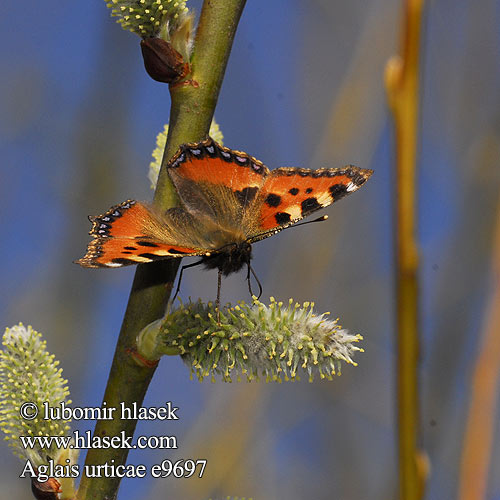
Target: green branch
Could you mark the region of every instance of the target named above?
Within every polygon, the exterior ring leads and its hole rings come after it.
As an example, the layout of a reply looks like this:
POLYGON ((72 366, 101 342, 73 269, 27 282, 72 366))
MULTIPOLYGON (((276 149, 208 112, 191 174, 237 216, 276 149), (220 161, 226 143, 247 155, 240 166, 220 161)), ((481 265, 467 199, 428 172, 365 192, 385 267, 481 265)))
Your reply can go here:
MULTIPOLYGON (((180 144, 199 140, 208 133, 238 23, 246 0, 205 0, 198 25, 192 59, 192 71, 187 81, 171 88, 172 101, 169 131, 163 162, 153 203, 163 209, 174 206, 177 198, 164 167, 180 144)), ((138 365, 130 355, 130 350, 134 348, 137 334, 148 324, 163 316, 180 261, 176 259, 138 266, 129 299, 115 353, 104 397, 108 407, 118 407, 122 401, 128 406, 135 402, 141 405, 156 367, 138 365)), ((77 495, 77 500, 103 500, 116 498, 120 478, 88 478, 83 475, 77 495)), ((110 463, 113 459, 115 465, 126 463, 128 453, 127 449, 90 449, 86 458, 86 465, 110 463)), ((136 425, 134 420, 122 421, 118 419, 97 421, 94 436, 114 436, 125 430, 126 435, 133 435, 136 425)))

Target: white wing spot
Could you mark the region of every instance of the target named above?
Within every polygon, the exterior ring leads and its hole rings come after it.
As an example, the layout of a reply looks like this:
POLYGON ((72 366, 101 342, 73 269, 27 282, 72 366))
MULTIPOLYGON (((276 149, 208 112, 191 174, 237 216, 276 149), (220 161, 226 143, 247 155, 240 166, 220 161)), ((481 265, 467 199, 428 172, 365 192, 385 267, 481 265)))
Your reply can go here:
POLYGON ((302 213, 300 207, 296 206, 292 206, 287 208, 287 211, 290 215, 292 220, 302 218, 302 213))
POLYGON ((154 252, 155 255, 162 256, 171 256, 172 254, 170 251, 166 250, 159 249, 155 249, 154 252))
POLYGON ((136 255, 131 255, 126 257, 128 258, 126 259, 132 260, 135 262, 142 263, 151 262, 152 260, 148 258, 143 257, 136 255))

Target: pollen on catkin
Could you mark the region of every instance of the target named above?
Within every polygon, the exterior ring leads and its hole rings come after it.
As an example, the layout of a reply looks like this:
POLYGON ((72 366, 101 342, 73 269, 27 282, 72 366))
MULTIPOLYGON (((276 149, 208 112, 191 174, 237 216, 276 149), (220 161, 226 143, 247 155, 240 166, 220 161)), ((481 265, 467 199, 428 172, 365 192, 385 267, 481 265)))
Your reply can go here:
POLYGON ((15 454, 22 459, 29 459, 36 467, 46 463, 48 457, 56 461, 64 449, 59 449, 54 446, 43 448, 38 445, 31 449, 23 447, 19 436, 63 436, 69 434, 69 420, 44 420, 43 415, 43 405, 46 401, 52 408, 64 402, 70 404, 67 382, 62 376, 62 370, 53 356, 46 351, 46 343, 38 332, 20 323, 5 330, 3 337, 3 349, 0 353, 0 427, 5 435, 5 439, 13 449, 15 454), (26 403, 34 403, 38 409, 38 416, 31 420, 20 417, 20 407, 26 403))
POLYGON ((191 371, 200 381, 210 376, 213 381, 219 376, 225 381, 241 380, 242 376, 249 381, 258 380, 262 377, 267 381, 280 381, 299 380, 301 372, 306 374, 309 381, 313 381, 315 375, 331 380, 335 374, 341 374, 341 362, 357 365, 352 358, 355 351, 363 351, 356 345, 363 337, 350 334, 338 324, 338 320, 327 320, 327 314, 315 314, 314 303, 306 302, 302 305, 290 299, 286 305, 271 298, 268 306, 257 300, 250 305, 242 302, 234 306, 228 305, 220 310, 220 324, 217 320, 217 312, 213 303, 192 302, 182 304, 165 318, 146 327, 138 338, 138 353, 149 359, 159 359, 160 355, 178 353, 190 367, 191 371))
POLYGON ((118 17, 117 22, 125 29, 144 37, 150 37, 157 36, 167 26, 169 30, 175 29, 182 21, 188 10, 185 0, 105 0, 108 7, 112 9, 112 16, 118 17))
MULTIPOLYGON (((153 159, 149 166, 148 178, 151 183, 151 189, 155 189, 157 182, 165 149, 169 125, 165 124, 163 130, 158 133, 156 140, 156 147, 152 153, 153 159)), ((209 134, 217 143, 223 145, 223 135, 218 124, 213 120, 210 127, 209 134)))

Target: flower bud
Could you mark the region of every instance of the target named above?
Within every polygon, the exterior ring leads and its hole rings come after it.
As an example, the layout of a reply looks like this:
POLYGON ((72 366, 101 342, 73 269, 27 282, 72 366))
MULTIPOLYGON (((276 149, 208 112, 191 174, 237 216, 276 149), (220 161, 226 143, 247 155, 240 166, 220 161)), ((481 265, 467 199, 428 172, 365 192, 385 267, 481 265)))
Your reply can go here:
POLYGON ((59 496, 58 493, 61 493, 60 484, 55 478, 49 478, 47 481, 43 482, 38 481, 35 477, 32 480, 32 492, 34 497, 38 500, 58 500, 59 496))
POLYGON ((185 63, 181 54, 168 42, 160 38, 151 37, 141 40, 141 47, 145 68, 150 77, 157 81, 165 83, 173 83, 181 79, 187 75, 189 71, 189 65, 185 63))

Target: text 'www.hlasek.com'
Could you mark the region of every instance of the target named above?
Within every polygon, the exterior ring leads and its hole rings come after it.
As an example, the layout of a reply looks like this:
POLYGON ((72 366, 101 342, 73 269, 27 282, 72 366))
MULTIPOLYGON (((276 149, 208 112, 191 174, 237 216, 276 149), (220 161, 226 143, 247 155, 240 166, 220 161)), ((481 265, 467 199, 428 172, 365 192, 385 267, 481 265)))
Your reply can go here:
MULTIPOLYGON (((115 464, 114 460, 103 464, 78 466, 66 458, 65 463, 55 463, 49 456, 46 464, 36 466, 28 459, 19 477, 32 477, 43 483, 50 478, 76 478, 82 475, 89 477, 137 477, 142 478, 149 474, 155 478, 173 477, 177 478, 202 477, 206 466, 206 459, 180 459, 176 460, 166 459, 149 467, 142 464, 115 464)), ((103 407, 69 407, 62 402, 61 406, 51 407, 46 403, 40 408, 33 402, 25 402, 20 408, 20 416, 26 420, 42 419, 47 421, 64 420, 110 420, 114 419, 129 420, 178 420, 178 407, 173 406, 171 402, 166 402, 165 406, 157 407, 141 407, 135 403, 129 406, 122 403, 117 407, 107 407, 105 402, 103 407)), ((23 448, 32 450, 67 449, 155 449, 178 450, 177 438, 173 436, 127 436, 124 430, 113 436, 102 436, 92 435, 91 431, 80 432, 77 430, 67 436, 19 436, 23 448)))

